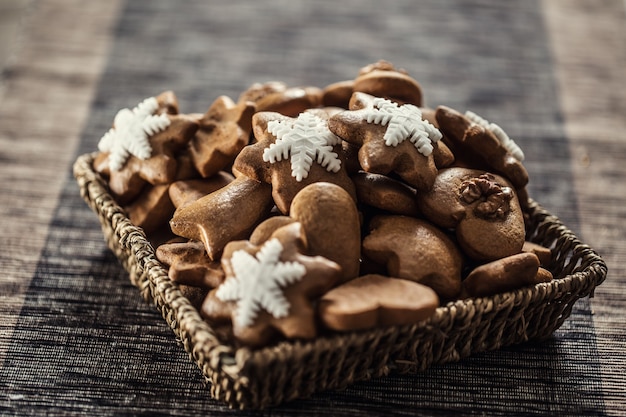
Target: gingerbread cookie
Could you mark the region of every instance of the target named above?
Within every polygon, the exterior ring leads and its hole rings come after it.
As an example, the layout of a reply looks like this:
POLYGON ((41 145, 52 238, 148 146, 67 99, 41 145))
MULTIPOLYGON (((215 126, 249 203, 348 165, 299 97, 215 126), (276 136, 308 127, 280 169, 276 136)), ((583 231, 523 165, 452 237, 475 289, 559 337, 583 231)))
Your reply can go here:
POLYGON ((324 106, 339 107, 339 108, 348 109, 349 103, 354 90, 354 80, 347 80, 345 81, 337 82, 327 86, 323 89, 322 102, 324 106))
POLYGON ((255 110, 254 104, 250 102, 240 102, 236 104, 228 96, 219 96, 204 115, 198 121, 199 129, 189 143, 189 147, 192 159, 197 170, 204 177, 212 176, 232 163, 237 155, 249 142, 251 130, 251 120, 255 110))
POLYGON ((226 172, 222 171, 208 178, 184 180, 177 181, 171 184, 169 188, 169 195, 173 204, 176 208, 180 208, 201 198, 227 185, 234 180, 233 176, 226 172))
POLYGON ((379 209, 394 214, 416 217, 420 214, 416 201, 416 191, 411 187, 401 182, 387 176, 378 174, 373 174, 362 171, 350 177, 355 185, 359 203, 379 209))
POLYGON ((202 178, 200 174, 196 169, 194 165, 188 148, 184 148, 178 152, 176 156, 177 164, 177 171, 175 177, 175 181, 194 179, 202 178))
POLYGON ((381 60, 376 63, 363 67, 354 81, 353 90, 357 92, 361 92, 378 97, 386 98, 399 104, 411 104, 417 106, 422 106, 422 89, 418 82, 408 75, 406 71, 402 69, 396 69, 393 64, 383 60, 381 60))
POLYGON ((431 187, 437 174, 437 168, 434 161, 433 151, 442 135, 434 126, 422 119, 419 108, 410 104, 400 106, 391 101, 363 93, 355 92, 350 103, 350 110, 337 114, 329 119, 328 126, 333 133, 350 143, 360 146, 358 157, 362 169, 368 172, 386 175, 394 173, 401 177, 405 182, 416 189, 426 191, 431 187))
POLYGON ((476 260, 483 261, 490 261, 519 253, 522 249, 525 239, 525 228, 523 212, 513 189, 504 179, 491 174, 483 174, 478 177, 465 180, 461 185, 461 200, 467 205, 466 217, 460 221, 456 228, 457 241, 467 255, 476 260))
POLYGON ((550 265, 552 257, 552 251, 548 248, 539 244, 528 241, 523 243, 522 252, 527 252, 535 254, 539 259, 541 266, 545 267, 550 265))
POLYGON ((248 240, 253 245, 262 245, 266 241, 270 239, 272 234, 277 230, 282 227, 290 224, 297 221, 291 217, 281 215, 277 215, 268 218, 258 225, 254 230, 250 236, 248 240))
POLYGON ((521 162, 514 154, 520 155, 515 144, 503 136, 498 137, 490 128, 486 121, 479 124, 455 110, 445 106, 438 106, 435 115, 440 129, 445 135, 444 141, 450 147, 457 158, 462 157, 466 165, 478 169, 482 169, 499 174, 507 178, 516 189, 524 188, 528 182, 528 174, 521 162))
POLYGON ((203 243, 199 241, 177 241, 166 243, 157 247, 156 254, 157 258, 165 265, 169 267, 168 274, 171 280, 179 284, 196 287, 204 289, 210 289, 215 288, 223 282, 224 278, 224 273, 219 261, 211 261, 207 255, 203 243))
POLYGON ((175 179, 177 171, 176 153, 186 146, 198 127, 195 118, 184 115, 172 115, 166 112, 176 109, 171 102, 171 93, 167 93, 163 106, 156 97, 148 98, 132 109, 122 109, 116 115, 113 127, 101 138, 98 146, 101 153, 94 161, 94 169, 108 178, 111 192, 120 204, 127 204, 141 192, 143 187, 148 183, 155 185, 169 183, 175 179))
POLYGON ((438 228, 426 221, 404 216, 376 216, 369 224, 370 233, 363 240, 363 255, 379 264, 385 265, 389 276, 407 279, 427 286, 433 289, 442 300, 451 300, 458 296, 461 289, 461 272, 463 264, 463 259, 461 253, 452 240, 438 228))
POLYGON ((301 225, 296 222, 280 228, 262 245, 253 245, 246 241, 230 242, 225 249, 222 262, 226 275, 226 281, 216 289, 210 292, 202 306, 202 313, 205 318, 216 320, 231 319, 234 337, 243 344, 253 346, 260 346, 268 343, 277 334, 290 339, 311 339, 317 335, 315 313, 312 302, 335 284, 340 276, 340 266, 320 256, 313 257, 304 255, 306 251, 304 233, 301 225))
POLYGON ((548 271, 540 267, 540 262, 537 256, 532 253, 520 253, 500 259, 477 267, 469 274, 463 282, 463 291, 466 296, 475 297, 482 297, 514 290, 522 287, 550 281, 553 275, 548 271))
POLYGON ((273 205, 270 186, 245 177, 240 177, 218 190, 176 210, 170 222, 171 231, 176 235, 203 242, 208 255, 211 260, 217 260, 227 243, 233 240, 243 239, 248 237, 256 225, 268 216, 273 205))
POLYGON ((179 103, 177 98, 173 91, 168 90, 161 93, 155 97, 158 104, 158 108, 155 114, 167 114, 174 115, 179 114, 179 103))
POLYGON ((418 205, 425 217, 442 228, 455 230, 458 243, 467 255, 478 261, 489 261, 515 254, 520 252, 525 240, 525 228, 523 214, 513 187, 505 178, 479 170, 456 167, 441 170, 431 190, 418 195, 418 205))
POLYGON ((167 230, 168 222, 174 212, 175 208, 168 194, 169 185, 163 184, 164 185, 147 186, 144 190, 131 204, 124 207, 129 219, 133 224, 142 228, 146 234, 150 234, 160 229, 167 230))
POLYGON ((427 286, 407 280, 378 275, 365 275, 345 283, 327 292, 319 301, 318 310, 320 318, 325 327, 338 331, 348 331, 359 330, 377 327, 417 323, 430 317, 440 304, 436 293, 427 286))
POLYGON ((288 117, 275 112, 260 112, 253 116, 253 131, 258 143, 245 147, 234 162, 233 169, 235 176, 245 176, 264 183, 271 184, 273 198, 276 205, 283 214, 288 214, 293 199, 298 192, 308 185, 317 182, 329 182, 343 187, 356 201, 356 195, 353 184, 345 171, 340 138, 336 137, 328 128, 326 120, 310 112, 301 113, 297 118, 288 117))
POLYGON ((262 84, 258 83, 254 84, 245 92, 240 96, 239 101, 250 101, 254 103, 258 112, 264 111, 277 112, 290 117, 295 117, 299 114, 307 109, 318 107, 322 104, 323 91, 319 88, 310 86, 306 87, 287 87, 284 83, 275 81, 262 84))
POLYGON ((319 182, 305 187, 294 198, 291 207, 290 216, 302 224, 306 237, 309 254, 322 256, 340 265, 342 270, 342 282, 356 277, 359 273, 361 245, 361 231, 357 207, 352 197, 342 188, 334 184, 323 182, 319 182))

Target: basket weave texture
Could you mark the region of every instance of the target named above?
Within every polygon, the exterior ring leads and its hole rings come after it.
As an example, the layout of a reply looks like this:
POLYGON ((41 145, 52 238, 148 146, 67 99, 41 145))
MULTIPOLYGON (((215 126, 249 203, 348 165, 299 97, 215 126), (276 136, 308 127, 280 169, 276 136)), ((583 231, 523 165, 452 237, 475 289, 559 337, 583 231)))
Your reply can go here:
POLYGON ((489 297, 461 300, 439 307, 431 318, 416 324, 325 336, 306 342, 282 342, 274 346, 255 350, 234 347, 221 341, 214 330, 200 317, 199 313, 168 277, 166 268, 157 260, 154 250, 141 228, 134 226, 110 194, 105 180, 91 168, 95 154, 84 154, 74 164, 74 175, 80 187, 82 197, 99 218, 106 242, 129 274, 131 282, 139 289, 144 299, 155 304, 190 356, 211 383, 210 395, 234 408, 262 408, 298 398, 305 398, 323 390, 344 388, 354 382, 383 376, 391 372, 419 372, 435 364, 457 361, 472 354, 549 336, 563 324, 578 299, 593 294, 595 287, 603 282, 607 273, 606 264, 595 251, 583 243, 556 217, 531 200, 527 213, 527 239, 553 249, 552 263, 548 267, 555 279, 549 282, 489 297))

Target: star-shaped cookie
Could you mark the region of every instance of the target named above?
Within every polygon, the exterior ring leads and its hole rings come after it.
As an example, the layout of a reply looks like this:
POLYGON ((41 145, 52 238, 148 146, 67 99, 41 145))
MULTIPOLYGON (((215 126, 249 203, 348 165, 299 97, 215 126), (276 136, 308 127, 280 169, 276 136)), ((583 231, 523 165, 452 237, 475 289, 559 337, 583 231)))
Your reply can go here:
POLYGON ((253 116, 253 131, 257 142, 243 149, 233 164, 234 176, 243 176, 271 185, 273 199, 278 209, 284 214, 288 214, 293 199, 298 192, 308 185, 317 182, 327 182, 335 184, 343 188, 356 200, 354 185, 346 172, 344 152, 339 139, 329 131, 322 112, 310 113, 302 113, 295 119, 276 112, 259 112, 253 116))
POLYGON ((232 163, 236 156, 249 142, 252 116, 255 111, 255 105, 248 101, 241 101, 236 104, 227 96, 220 96, 213 103, 208 110, 198 121, 199 127, 195 135, 189 143, 192 159, 197 170, 204 177, 210 177, 232 163))
POLYGON ((210 260, 205 251, 203 243, 198 241, 186 241, 182 242, 170 242, 159 246, 156 251, 157 258, 164 264, 169 266, 168 275, 172 281, 185 285, 207 289, 211 289, 216 287, 222 283, 224 279, 224 273, 222 268, 220 262, 210 260))
POLYGON ((226 280, 216 289, 210 292, 202 306, 202 313, 207 319, 219 320, 232 319, 234 337, 243 344, 253 346, 261 346, 271 341, 277 333, 289 339, 313 339, 317 333, 313 300, 320 296, 339 280, 341 269, 337 264, 322 257, 311 257, 304 254, 306 250, 304 232, 300 223, 296 222, 277 229, 263 245, 254 245, 247 241, 232 242, 227 245, 222 258, 222 264, 226 273, 226 280))
POLYGON ((433 151, 440 137, 438 130, 429 123, 422 119, 420 110, 413 105, 405 104, 400 106, 395 103, 363 93, 355 92, 350 102, 350 110, 336 114, 330 118, 328 124, 331 131, 347 142, 360 146, 358 157, 362 169, 367 172, 386 175, 394 173, 401 177, 405 182, 420 191, 428 190, 434 182, 437 172, 433 151))
POLYGON ((177 111, 177 104, 170 91, 155 98, 146 99, 132 110, 122 108, 115 120, 124 124, 124 131, 119 131, 120 127, 115 125, 100 141, 110 145, 112 141, 130 141, 134 137, 139 138, 138 145, 126 145, 132 150, 139 145, 141 149, 125 153, 117 146, 105 146, 106 151, 101 152, 94 160, 94 169, 108 178, 110 190, 118 203, 124 205, 133 200, 142 190, 147 183, 155 185, 171 183, 177 175, 177 164, 176 153, 184 148, 198 128, 196 118, 186 115, 175 115, 167 112, 177 111), (141 122, 140 116, 147 120, 158 120, 158 124, 141 122), (115 158, 114 164, 110 158, 115 158))

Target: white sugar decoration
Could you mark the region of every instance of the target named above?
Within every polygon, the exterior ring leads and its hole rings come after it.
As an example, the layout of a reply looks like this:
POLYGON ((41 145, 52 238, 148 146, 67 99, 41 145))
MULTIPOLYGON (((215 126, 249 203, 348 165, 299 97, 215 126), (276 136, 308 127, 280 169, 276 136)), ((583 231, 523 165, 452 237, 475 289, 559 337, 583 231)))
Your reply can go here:
POLYGON ((494 123, 491 123, 475 113, 471 111, 466 111, 465 116, 471 121, 491 131, 505 148, 511 154, 519 161, 523 161, 525 156, 521 149, 507 134, 500 126, 494 123))
POLYGON ((306 269, 302 264, 295 262, 281 262, 279 258, 284 248, 279 240, 274 238, 267 241, 257 253, 255 257, 243 250, 235 251, 230 259, 234 273, 234 277, 229 277, 216 291, 217 298, 222 301, 236 301, 236 307, 234 321, 238 326, 247 327, 252 325, 260 309, 264 309, 275 318, 282 318, 287 316, 290 308, 289 302, 282 292, 281 288, 298 281, 305 275, 306 269))
POLYGON ((341 139, 332 133, 329 129, 326 121, 311 113, 303 112, 294 120, 273 120, 268 123, 267 130, 276 137, 276 141, 263 151, 263 161, 273 163, 286 159, 290 156, 292 175, 298 182, 307 177, 314 161, 331 172, 339 171, 341 163, 337 153, 333 152, 333 146, 341 143, 341 139))
POLYGON ((418 107, 411 104, 405 104, 400 106, 396 103, 386 99, 380 98, 375 98, 373 108, 366 112, 366 122, 388 127, 383 137, 387 146, 395 146, 407 139, 413 144, 419 152, 425 156, 429 156, 433 152, 433 147, 432 143, 437 142, 442 138, 441 132, 434 126, 427 121, 422 119, 422 112, 418 107))
POLYGON ((153 115, 159 106, 155 97, 149 97, 132 109, 124 108, 117 112, 114 121, 114 126, 99 140, 98 149, 103 152, 109 152, 109 167, 113 172, 121 169, 131 154, 140 159, 144 160, 150 158, 152 151, 149 141, 149 137, 163 130, 171 124, 170 120, 166 114, 153 115))

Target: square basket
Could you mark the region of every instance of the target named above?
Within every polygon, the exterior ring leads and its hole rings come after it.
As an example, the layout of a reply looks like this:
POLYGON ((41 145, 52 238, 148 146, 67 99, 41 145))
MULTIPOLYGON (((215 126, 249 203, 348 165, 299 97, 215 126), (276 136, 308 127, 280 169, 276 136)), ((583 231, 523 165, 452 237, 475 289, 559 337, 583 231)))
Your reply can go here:
POLYGON ((563 324, 578 299, 593 294, 595 287, 603 282, 607 273, 606 264, 595 251, 583 243, 555 217, 532 200, 528 202, 527 221, 527 239, 552 249, 552 261, 548 268, 554 275, 553 281, 488 297, 458 300, 439 307, 431 317, 421 323, 325 336, 311 341, 282 342, 274 346, 259 349, 239 348, 223 343, 169 277, 166 268, 156 258, 155 251, 141 228, 134 226, 110 194, 105 180, 91 168, 95 153, 79 156, 74 166, 74 174, 80 187, 82 197, 99 218, 106 241, 146 300, 154 303, 196 364, 211 383, 210 395, 234 408, 263 408, 298 398, 305 398, 324 390, 344 388, 354 382, 383 376, 391 372, 419 372, 435 364, 457 361, 472 354, 549 336, 563 324))

